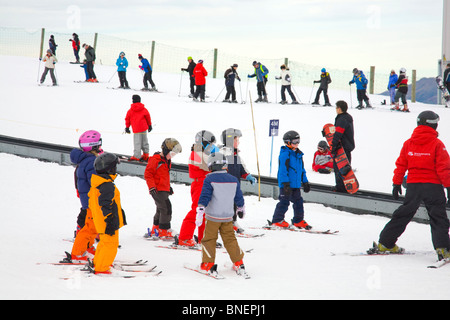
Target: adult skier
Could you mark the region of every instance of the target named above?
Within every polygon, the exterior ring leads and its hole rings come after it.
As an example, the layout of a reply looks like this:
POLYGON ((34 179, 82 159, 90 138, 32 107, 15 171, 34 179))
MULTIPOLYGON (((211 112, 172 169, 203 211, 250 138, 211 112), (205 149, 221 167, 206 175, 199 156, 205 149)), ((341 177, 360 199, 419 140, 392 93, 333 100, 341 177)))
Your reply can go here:
POLYGON ((321 70, 320 80, 317 80, 313 82, 316 83, 320 83, 318 91, 317 91, 315 99, 312 105, 319 105, 319 101, 320 95, 323 92, 325 102, 324 106, 331 106, 327 92, 328 90, 328 85, 332 82, 331 79, 330 74, 325 70, 327 69, 323 68, 321 70))
POLYGON ((95 59, 96 61, 95 49, 89 45, 85 44, 83 44, 83 48, 85 49, 85 55, 86 59, 87 71, 89 75, 89 80, 86 81, 90 82, 98 82, 94 69, 95 59))
POLYGON ((236 96, 235 84, 235 80, 241 81, 237 72, 238 64, 233 64, 230 68, 226 70, 224 74, 226 90, 226 94, 225 99, 222 101, 225 102, 237 103, 236 96), (230 97, 231 95, 231 99, 230 101, 230 97))
POLYGON ((353 70, 353 78, 349 83, 349 85, 356 83, 357 93, 358 106, 356 108, 360 110, 364 108, 362 102, 364 100, 366 104, 366 108, 372 108, 368 97, 366 93, 366 92, 368 81, 362 70, 357 70, 359 69, 355 68, 353 70))
POLYGON ((406 76, 406 69, 401 67, 400 71, 400 75, 394 85, 397 89, 397 91, 394 98, 395 104, 395 106, 390 110, 396 110, 405 112, 409 112, 409 110, 407 104, 406 96, 408 91, 408 79, 406 76), (400 109, 399 104, 400 97, 402 99, 403 107, 403 109, 400 109))
POLYGON ((249 74, 248 77, 249 78, 257 77, 257 85, 258 99, 254 102, 268 102, 266 90, 266 84, 268 80, 268 74, 269 72, 267 68, 259 62, 255 61, 253 61, 253 67, 255 68, 255 72, 253 74, 249 74))
POLYGON ((141 62, 141 66, 139 66, 140 69, 144 71, 143 83, 144 85, 143 91, 149 90, 149 89, 148 86, 147 82, 149 82, 152 88, 150 90, 155 91, 157 91, 154 83, 152 79, 152 68, 148 60, 145 58, 140 54, 138 54, 138 58, 141 62))
POLYGON ((181 71, 185 71, 188 72, 190 80, 190 93, 189 98, 193 98, 194 96, 195 90, 195 86, 194 69, 196 65, 196 64, 191 56, 190 55, 187 59, 189 63, 188 67, 186 68, 181 68, 181 71))

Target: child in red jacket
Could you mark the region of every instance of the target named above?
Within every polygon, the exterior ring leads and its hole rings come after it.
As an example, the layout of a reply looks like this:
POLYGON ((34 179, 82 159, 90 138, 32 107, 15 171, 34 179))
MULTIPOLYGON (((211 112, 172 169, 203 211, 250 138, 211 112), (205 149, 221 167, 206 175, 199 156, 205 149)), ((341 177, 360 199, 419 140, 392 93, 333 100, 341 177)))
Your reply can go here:
POLYGON ((196 90, 194 94, 193 101, 198 101, 197 99, 200 95, 200 101, 203 102, 205 101, 205 89, 206 79, 205 77, 209 74, 206 70, 203 65, 203 60, 199 60, 194 69, 193 74, 193 75, 195 79, 196 90))
POLYGON ((317 147, 319 149, 315 152, 314 156, 314 160, 312 165, 312 169, 316 172, 327 174, 328 174, 332 171, 333 167, 333 162, 329 148, 329 147, 326 141, 320 141, 317 147))
POLYGON ((125 120, 126 127, 125 132, 129 134, 130 132, 129 126, 131 125, 133 130, 134 151, 133 156, 129 159, 137 161, 147 161, 149 157, 149 145, 148 141, 147 132, 151 132, 152 128, 151 118, 149 112, 141 102, 141 99, 139 95, 132 95, 132 102, 131 106, 126 115, 125 120), (143 151, 143 155, 141 157, 141 150, 143 151))
POLYGON ((156 211, 153 221, 153 228, 143 237, 158 239, 173 239, 171 224, 172 208, 169 196, 173 194, 173 191, 170 185, 170 176, 171 160, 174 156, 182 151, 181 146, 177 140, 173 138, 166 138, 161 145, 162 152, 158 152, 149 158, 144 175, 150 194, 155 201, 156 211))

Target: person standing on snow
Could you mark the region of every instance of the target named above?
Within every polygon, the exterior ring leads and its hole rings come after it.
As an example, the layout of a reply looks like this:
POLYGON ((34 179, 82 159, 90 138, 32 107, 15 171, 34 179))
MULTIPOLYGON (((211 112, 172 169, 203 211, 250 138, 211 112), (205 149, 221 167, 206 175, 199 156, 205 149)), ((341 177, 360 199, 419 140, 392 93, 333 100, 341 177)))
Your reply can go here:
POLYGON ((237 72, 238 64, 233 64, 230 68, 226 70, 224 74, 226 90, 226 94, 225 99, 221 102, 226 102, 237 103, 236 96, 235 84, 235 80, 242 81, 239 77, 237 72), (231 102, 230 99, 230 95, 231 97, 231 102))
POLYGON ((395 70, 391 70, 391 73, 389 77, 388 87, 387 88, 389 91, 390 99, 390 103, 391 105, 395 105, 395 96, 396 92, 395 87, 395 83, 396 83, 398 79, 398 75, 395 72, 395 70))
POLYGON ((80 41, 78 35, 75 33, 73 33, 73 39, 70 39, 68 40, 72 42, 72 46, 74 54, 76 59, 75 63, 80 63, 79 51, 80 49, 80 41))
POLYGON ((120 84, 120 88, 129 89, 128 81, 127 81, 126 77, 126 73, 128 66, 128 62, 126 58, 125 59, 125 54, 124 52, 120 52, 118 59, 116 61, 116 66, 118 67, 117 71, 118 73, 120 84))
POLYGON ((203 64, 203 60, 199 60, 194 69, 193 74, 193 75, 195 79, 196 90, 194 94, 193 99, 194 101, 198 101, 198 97, 200 96, 200 102, 205 102, 205 95, 206 77, 208 73, 204 67, 203 64))
POLYGON ((56 43, 54 37, 54 35, 51 35, 49 41, 49 48, 54 56, 56 56, 56 50, 58 45, 56 43))
POLYGON ((320 85, 318 91, 317 91, 315 99, 312 105, 319 105, 319 101, 320 95, 323 92, 325 102, 324 106, 331 106, 327 92, 328 90, 328 85, 332 82, 330 76, 330 74, 325 70, 327 69, 323 68, 321 70, 321 76, 320 80, 317 80, 313 82, 316 83, 320 83, 320 85))
POLYGON ((407 101, 406 97, 408 90, 408 79, 406 76, 406 69, 401 67, 400 71, 400 75, 394 85, 397 89, 397 91, 394 98, 395 104, 395 106, 390 110, 396 110, 406 112, 410 112, 407 105, 407 101), (403 109, 400 109, 399 104, 400 97, 402 99, 403 107, 403 109))
POLYGON ((364 100, 366 104, 366 108, 372 108, 366 93, 368 81, 362 70, 357 70, 359 69, 355 68, 353 70, 353 78, 349 83, 349 85, 356 83, 357 93, 358 106, 356 108, 360 110, 364 108, 362 102, 364 100))
MULTIPOLYGON (((353 119, 351 115, 347 113, 348 107, 347 103, 345 101, 341 100, 336 102, 336 110, 337 116, 336 116, 334 125, 335 127, 335 131, 332 142, 330 146, 330 151, 334 159, 335 156, 339 147, 343 148, 348 160, 350 166, 352 157, 351 154, 355 147, 354 134, 353 119)), ((335 161, 333 159, 333 164, 335 176, 335 181, 336 185, 331 189, 336 192, 347 193, 342 177, 335 161)))
POLYGON ((147 161, 149 158, 149 146, 147 132, 151 132, 152 128, 152 124, 150 115, 148 111, 145 107, 141 102, 141 97, 138 95, 132 95, 132 102, 131 106, 126 115, 125 120, 125 133, 131 133, 129 127, 132 126, 133 131, 134 151, 133 155, 129 160, 140 161, 147 161), (143 155, 141 157, 141 150, 143 151, 143 155))
POLYGON ((255 69, 255 70, 254 74, 249 74, 248 77, 249 78, 257 77, 257 85, 258 99, 254 102, 268 102, 266 90, 266 84, 268 80, 268 74, 269 72, 267 68, 259 62, 255 61, 254 60, 252 64, 255 69))
POLYGON ((287 90, 292 100, 292 104, 298 104, 294 95, 291 89, 291 76, 289 70, 289 68, 284 64, 280 66, 281 72, 281 73, 279 77, 275 77, 276 80, 281 80, 281 100, 280 104, 287 104, 287 102, 285 92, 287 90))
POLYGON ((83 48, 85 49, 85 55, 86 59, 87 71, 89 75, 89 80, 86 81, 90 82, 98 82, 96 75, 94 71, 94 66, 96 58, 95 52, 94 48, 86 44, 83 44, 83 48))
POLYGON ((149 90, 147 82, 149 82, 152 88, 151 91, 157 91, 154 83, 152 79, 152 68, 148 60, 145 58, 140 54, 138 54, 138 58, 142 64, 139 68, 144 71, 143 83, 144 85, 143 91, 149 90))
POLYGON ((187 68, 181 68, 181 71, 185 71, 188 72, 190 81, 190 93, 189 98, 193 98, 194 96, 195 90, 195 86, 194 69, 196 65, 196 64, 191 56, 190 55, 187 59, 189 63, 189 64, 187 68))
MULTIPOLYGON (((175 243, 176 245, 192 247, 196 246, 197 244, 193 238, 196 225, 196 210, 198 205, 198 201, 202 190, 204 180, 209 172, 208 163, 208 157, 213 153, 217 152, 218 149, 215 145, 216 139, 213 133, 206 130, 202 130, 195 135, 195 142, 192 147, 188 164, 189 172, 189 177, 193 180, 190 186, 192 203, 191 209, 187 214, 183 221, 178 238, 176 238, 175 243)), ((198 243, 201 243, 204 233, 205 224, 203 222, 198 228, 198 243)))
POLYGON ((422 111, 417 118, 417 126, 414 130, 411 137, 404 143, 396 163, 393 180, 393 198, 397 200, 402 192, 401 186, 406 172, 408 173, 406 194, 403 203, 395 212, 380 234, 379 241, 368 253, 403 253, 405 249, 397 247, 396 242, 414 216, 422 201, 423 201, 429 215, 433 245, 439 260, 450 258, 449 220, 446 211, 446 204, 450 206, 450 157, 444 144, 438 138, 437 128, 439 119, 438 115, 432 111, 422 111), (447 202, 445 197, 444 188, 447 188, 447 202))
POLYGON ((40 84, 43 84, 47 75, 47 74, 50 70, 50 74, 53 84, 53 86, 57 86, 57 82, 54 71, 55 69, 55 65, 57 61, 56 57, 52 54, 52 50, 48 49, 46 54, 42 60, 45 64, 45 68, 40 80, 40 84))

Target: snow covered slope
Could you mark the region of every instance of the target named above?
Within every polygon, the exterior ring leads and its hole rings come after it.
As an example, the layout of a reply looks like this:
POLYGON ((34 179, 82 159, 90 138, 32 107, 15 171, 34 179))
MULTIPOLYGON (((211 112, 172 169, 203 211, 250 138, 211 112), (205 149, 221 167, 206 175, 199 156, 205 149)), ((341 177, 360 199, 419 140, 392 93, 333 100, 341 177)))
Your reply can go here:
MULTIPOLYGON (((118 260, 146 259, 164 272, 160 276, 132 279, 87 277, 70 267, 36 264, 59 261, 72 244, 62 240, 72 237, 80 204, 73 187, 73 168, 0 154, 0 186, 2 221, 0 225, 0 280, 2 287, 0 299, 300 299, 449 299, 450 295, 448 288, 449 268, 433 270, 425 267, 436 260, 430 239, 429 226, 415 223, 410 224, 398 244, 408 250, 417 251, 417 255, 363 257, 343 255, 339 253, 365 251, 376 240, 387 219, 380 217, 355 215, 312 204, 305 204, 305 218, 314 228, 339 230, 339 235, 317 235, 285 231, 270 231, 251 229, 263 225, 272 215, 277 201, 250 196, 246 197, 247 216, 240 224, 249 232, 265 233, 264 237, 253 239, 238 239, 242 249, 254 249, 243 258, 252 280, 241 280, 223 265, 229 264, 228 255, 219 250, 216 261, 226 280, 216 281, 183 268, 184 263, 200 263, 200 252, 169 250, 155 247, 160 243, 143 240, 142 235, 151 224, 155 208, 144 181, 135 177, 119 177, 116 181, 129 224, 121 229, 118 260)), ((115 70, 109 67, 96 66, 96 72, 102 84, 73 83, 84 78, 83 70, 76 65, 61 63, 56 66, 60 87, 37 87, 38 61, 26 58, 2 57, 8 61, 1 74, 3 87, 0 97, 0 134, 76 146, 79 135, 86 129, 97 129, 103 134, 104 150, 128 154, 132 153, 132 135, 123 135, 124 117, 135 91, 107 90, 118 85, 116 76, 108 83, 115 70)), ((180 140, 184 150, 174 161, 186 164, 195 133, 202 129, 209 129, 218 136, 227 127, 238 127, 245 133, 241 140, 242 155, 251 172, 256 174, 256 160, 250 104, 194 103, 186 97, 188 85, 186 75, 182 79, 182 96, 178 97, 180 75, 154 74, 156 86, 165 93, 139 93, 152 116, 155 128, 149 136, 152 152, 157 151, 164 137, 172 136, 180 140)), ((354 153, 354 162, 362 189, 386 192, 391 192, 392 169, 402 143, 412 132, 417 114, 424 109, 432 109, 442 117, 439 128, 443 142, 450 145, 449 110, 436 106, 412 104, 410 114, 391 112, 380 106, 373 110, 349 110, 355 120, 357 147, 354 153)), ((267 104, 253 104, 261 173, 268 176, 270 156, 269 119, 280 119, 280 134, 291 129, 299 131, 307 168, 311 166, 312 156, 321 137, 322 124, 334 121, 335 108, 267 104)), ((189 186, 174 185, 173 206, 173 229, 178 230, 191 204, 189 186)), ((210 80, 207 84, 207 93, 213 101, 223 87, 223 80, 210 80)), ((332 185, 334 177, 315 174, 308 170, 309 181, 332 185)), ((128 79, 132 88, 142 88, 139 70, 129 70, 128 79)), ((330 101, 349 98, 348 92, 330 90, 330 101)), ((308 101, 311 88, 295 87, 302 101, 308 101)), ((281 141, 279 137, 275 142, 273 177, 277 169, 276 159, 281 141)), ((241 85, 244 99, 246 83, 245 74, 252 70, 239 70, 243 81, 241 85)), ((275 88, 269 86, 269 100, 275 101, 275 88)), ((248 87, 254 95, 256 84, 251 79, 248 87)), ((374 104, 385 98, 372 96, 374 104)), ((291 208, 285 216, 288 221, 292 216, 291 208)))

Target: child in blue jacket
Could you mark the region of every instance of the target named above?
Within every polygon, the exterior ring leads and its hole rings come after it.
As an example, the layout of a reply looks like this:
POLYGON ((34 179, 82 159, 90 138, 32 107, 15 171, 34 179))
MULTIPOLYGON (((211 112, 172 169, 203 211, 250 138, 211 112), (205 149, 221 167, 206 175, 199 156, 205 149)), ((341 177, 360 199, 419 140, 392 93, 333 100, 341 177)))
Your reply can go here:
POLYGON ((391 70, 390 76, 389 77, 388 88, 390 96, 391 105, 395 105, 396 86, 396 83, 398 79, 398 75, 395 72, 395 70, 391 70))
POLYGON ((349 83, 349 85, 356 83, 357 93, 358 106, 356 108, 360 110, 363 108, 362 101, 364 100, 366 104, 366 108, 372 108, 367 95, 366 92, 368 81, 362 70, 357 70, 359 69, 355 68, 354 67, 353 72, 354 75, 352 79, 349 83))
POLYGON ((283 138, 285 145, 281 147, 279 158, 278 181, 280 191, 279 202, 276 206, 272 221, 272 225, 277 227, 286 228, 291 227, 284 219, 285 215, 291 202, 293 203, 294 215, 292 222, 293 226, 309 230, 312 228, 304 219, 304 214, 303 199, 301 195, 300 189, 303 185, 304 192, 308 193, 311 189, 307 178, 303 160, 303 153, 298 148, 300 141, 300 135, 295 131, 289 131, 284 134, 283 138))

